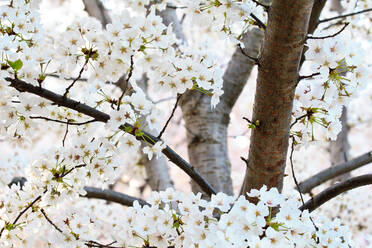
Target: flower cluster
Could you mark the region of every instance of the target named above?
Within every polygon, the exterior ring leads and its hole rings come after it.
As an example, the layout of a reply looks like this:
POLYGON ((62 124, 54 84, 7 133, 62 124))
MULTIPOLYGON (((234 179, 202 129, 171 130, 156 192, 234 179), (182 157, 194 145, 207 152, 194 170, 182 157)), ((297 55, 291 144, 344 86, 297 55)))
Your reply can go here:
POLYGON ((176 7, 180 6, 194 24, 199 25, 202 23, 207 25, 212 30, 219 33, 219 36, 233 40, 239 44, 244 32, 253 25, 257 25, 259 26, 266 22, 266 14, 263 9, 251 0, 234 1, 228 0, 200 0, 194 1, 177 0, 168 2, 176 7), (261 24, 257 24, 257 22, 261 22, 261 24))
MULTIPOLYGON (((213 30, 238 42, 243 32, 258 20, 265 20, 265 13, 250 0, 238 1, 160 1, 152 8, 147 8, 149 0, 128 1, 130 6, 143 14, 137 15, 127 10, 117 16, 112 16, 112 22, 104 28, 95 18, 83 17, 74 21, 61 34, 54 30, 45 30, 41 23, 36 0, 14 0, 0 7, 0 135, 4 142, 15 141, 32 145, 48 142, 52 149, 40 159, 28 164, 23 174, 7 168, 9 161, 0 163, 0 183, 1 188, 0 201, 0 247, 72 247, 97 246, 99 241, 115 240, 115 246, 200 247, 347 247, 352 244, 349 233, 339 222, 314 217, 316 230, 308 212, 299 210, 299 199, 282 195, 275 189, 254 190, 248 196, 255 201, 250 202, 243 196, 236 199, 221 193, 212 196, 209 202, 202 199, 200 194, 187 196, 169 189, 164 192, 154 192, 149 201, 151 206, 137 204, 125 210, 107 205, 104 209, 81 199, 86 185, 105 187, 115 182, 124 170, 130 176, 144 172, 137 166, 130 166, 139 160, 140 143, 152 139, 143 130, 147 128, 157 135, 163 123, 162 113, 149 99, 140 87, 142 75, 149 77, 148 83, 154 85, 158 91, 166 92, 174 96, 190 90, 196 90, 211 96, 211 106, 215 107, 222 93, 222 71, 216 60, 207 52, 180 45, 176 39, 171 26, 166 27, 155 11, 165 9, 166 4, 175 4, 194 21, 207 24, 213 30), (105 125, 101 125, 79 113, 10 87, 6 78, 20 79, 41 89, 46 88, 110 114, 110 119, 105 125), (49 132, 63 139, 63 148, 54 149, 49 132), (14 177, 21 174, 28 179, 23 186, 14 184, 7 187, 14 177), (58 124, 47 128, 40 128, 37 122, 48 120, 58 124), (40 234, 35 235, 35 230, 41 230, 40 234)), ((293 118, 299 120, 293 131, 297 138, 307 140, 314 139, 313 128, 318 124, 327 129, 330 138, 334 138, 339 128, 340 103, 344 103, 366 79, 360 51, 339 37, 326 41, 309 41, 306 56, 314 70, 321 74, 309 83, 300 83, 293 118)), ((152 140, 154 144, 142 148, 142 154, 147 154, 148 158, 158 157, 166 146, 164 142, 152 140)))
MULTIPOLYGON (((104 239, 115 241, 115 247, 167 247, 171 246, 178 247, 318 247, 348 247, 352 245, 348 229, 341 225, 338 219, 331 222, 325 218, 318 216, 314 218, 316 229, 312 223, 311 216, 307 211, 302 212, 298 209, 299 205, 298 199, 294 197, 286 197, 273 188, 269 190, 265 186, 258 190, 251 191, 248 196, 256 199, 258 203, 251 203, 243 195, 236 199, 221 193, 212 196, 210 201, 203 200, 200 193, 196 195, 190 193, 189 197, 183 193, 168 189, 162 192, 154 192, 149 200, 150 205, 140 206, 136 201, 133 206, 121 211, 116 207, 106 206, 112 211, 107 211, 97 207, 89 206, 90 211, 82 213, 75 212, 68 202, 62 215, 50 215, 61 210, 45 204, 44 198, 33 206, 34 212, 24 217, 27 221, 19 225, 11 226, 7 223, 6 235, 1 238, 2 247, 12 247, 8 244, 18 244, 23 242, 22 238, 27 237, 28 225, 37 226, 46 221, 41 214, 49 213, 50 230, 44 229, 49 235, 37 235, 27 241, 35 240, 42 243, 52 243, 76 248, 96 241, 97 228, 101 229, 104 239), (111 214, 113 209, 121 212, 120 216, 111 214), (87 214, 84 218, 81 214, 87 214)), ((16 188, 14 187, 6 193, 13 195, 16 188)), ((84 201, 80 200, 75 205, 85 205, 84 201)))
MULTIPOLYGON (((324 139, 336 139, 337 135, 341 130, 341 125, 339 118, 342 112, 342 106, 347 105, 356 94, 358 89, 364 88, 367 82, 369 74, 367 69, 364 64, 364 60, 363 51, 361 47, 347 41, 347 35, 343 33, 335 37, 324 39, 308 39, 307 44, 308 49, 305 55, 308 64, 315 73, 310 77, 300 82, 296 90, 295 100, 292 117, 296 123, 292 130, 293 134, 298 142, 314 141, 324 139)), ((329 35, 329 32, 324 32, 316 32, 313 36, 319 38, 329 35)))

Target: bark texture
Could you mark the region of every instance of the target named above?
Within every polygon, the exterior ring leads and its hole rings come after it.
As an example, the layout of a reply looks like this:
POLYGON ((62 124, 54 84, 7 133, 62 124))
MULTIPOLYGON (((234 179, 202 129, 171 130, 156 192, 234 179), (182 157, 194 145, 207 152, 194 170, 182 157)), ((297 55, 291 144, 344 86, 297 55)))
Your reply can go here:
POLYGON ((283 178, 287 154, 290 122, 290 118, 295 90, 298 80, 298 73, 305 40, 308 30, 309 22, 312 11, 314 0, 298 0, 294 1, 284 0, 274 0, 269 12, 268 23, 264 40, 258 75, 254 108, 252 122, 259 121, 260 125, 252 131, 250 150, 248 160, 247 169, 244 187, 244 193, 256 188, 260 188, 264 184, 269 187, 276 187, 281 191, 283 184, 283 178))
MULTIPOLYGON (((231 164, 228 156, 227 139, 227 129, 230 119, 231 110, 245 85, 253 67, 254 67, 254 62, 243 54, 238 47, 233 55, 223 76, 223 88, 224 92, 220 102, 215 109, 211 109, 210 104, 210 97, 195 91, 189 91, 184 94, 180 102, 187 131, 187 143, 190 162, 212 185, 218 192, 224 192, 231 195, 233 194, 231 174, 231 164)), ((244 34, 245 53, 253 57, 258 56, 261 42, 263 38, 263 31, 258 29, 254 29, 244 34)), ((200 191, 200 187, 196 184, 192 182, 192 188, 194 192, 200 191)))

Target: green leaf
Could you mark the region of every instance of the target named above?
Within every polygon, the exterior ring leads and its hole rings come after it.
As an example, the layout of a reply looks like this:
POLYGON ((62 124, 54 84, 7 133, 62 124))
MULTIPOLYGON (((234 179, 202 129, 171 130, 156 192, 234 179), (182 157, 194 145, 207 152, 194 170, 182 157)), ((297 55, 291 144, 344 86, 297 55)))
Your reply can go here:
POLYGON ((6 224, 4 228, 6 230, 10 231, 14 229, 15 229, 16 226, 10 223, 8 224, 6 224))
POLYGON ((257 128, 256 127, 256 125, 251 123, 249 125, 248 123, 248 128, 253 129, 257 128))
POLYGON ((23 64, 23 62, 19 59, 13 62, 8 60, 7 61, 8 63, 10 67, 11 67, 16 71, 20 70, 22 68, 23 64))
POLYGON ((125 126, 124 129, 125 132, 130 133, 134 130, 130 127, 128 126, 125 126))

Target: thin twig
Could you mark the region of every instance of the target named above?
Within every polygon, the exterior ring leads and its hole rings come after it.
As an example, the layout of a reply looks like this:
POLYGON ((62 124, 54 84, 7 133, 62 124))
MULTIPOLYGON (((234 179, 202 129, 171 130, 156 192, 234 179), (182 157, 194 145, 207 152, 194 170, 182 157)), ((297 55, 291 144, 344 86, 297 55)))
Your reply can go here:
POLYGON ((294 169, 293 157, 295 142, 294 136, 291 136, 292 140, 291 146, 290 157, 290 162, 292 174, 295 184, 299 192, 302 204, 306 203, 304 201, 304 200, 303 196, 300 190, 299 189, 299 184, 296 177, 294 169))
POLYGON ((122 248, 122 246, 111 246, 116 243, 118 242, 116 241, 114 241, 106 245, 104 244, 102 244, 96 241, 90 240, 85 243, 85 245, 89 247, 102 248, 122 248))
MULTIPOLYGON (((299 184, 296 177, 294 169, 293 156, 294 150, 295 140, 294 136, 291 136, 292 140, 291 147, 290 158, 290 162, 292 174, 292 176, 294 180, 296 186, 299 192, 300 198, 303 205, 305 204, 303 196, 300 190, 299 189, 299 184)), ((312 218, 313 217, 309 217, 316 231, 318 228, 312 218)))
MULTIPOLYGON (((13 226, 17 224, 18 221, 27 210, 31 208, 34 204, 40 200, 42 196, 40 195, 34 199, 26 208, 21 211, 13 222, 12 224, 13 226)), ((0 238, 2 234, 5 228, 6 227, 3 227, 0 232, 0 238)), ((45 190, 44 193, 46 192, 45 190)))
POLYGON ((87 124, 95 122, 98 122, 98 120, 94 119, 88 121, 82 122, 71 122, 73 121, 72 119, 68 119, 68 121, 63 121, 55 119, 47 118, 49 117, 37 116, 31 116, 28 118, 33 119, 40 119, 48 121, 55 122, 63 124, 75 125, 78 126, 87 124))
POLYGON ((69 92, 69 91, 74 85, 81 77, 84 70, 89 60, 89 59, 90 58, 86 59, 84 64, 79 72, 79 74, 77 78, 75 78, 75 80, 67 87, 63 96, 66 97, 69 92))
MULTIPOLYGON (((62 79, 59 75, 55 74, 46 74, 46 76, 53 77, 58 79, 70 81, 72 80, 76 80, 76 78, 69 77, 65 78, 63 77, 62 79)), ((89 80, 86 78, 79 78, 77 81, 87 82, 89 80)))
POLYGON ((68 131, 69 124, 69 120, 68 119, 66 125, 66 129, 62 142, 63 148, 65 146, 65 142, 69 129, 68 131))
POLYGON ((252 13, 249 15, 254 19, 255 23, 258 27, 260 27, 264 30, 266 30, 266 26, 257 16, 252 13))
POLYGON ((76 166, 75 166, 69 170, 61 174, 63 175, 60 176, 61 178, 64 177, 73 171, 73 170, 87 166, 87 164, 81 164, 76 166))
POLYGON ((370 8, 360 11, 356 12, 343 15, 336 16, 334 17, 321 20, 319 20, 319 23, 322 23, 338 19, 340 19, 356 15, 364 13, 371 11, 372 11, 372 8, 370 8))
POLYGON ((177 97, 177 99, 173 108, 170 116, 165 124, 163 128, 159 134, 157 138, 160 139, 161 139, 162 136, 170 122, 174 115, 176 108, 177 110, 178 103, 182 95, 183 94, 179 94, 177 97))
POLYGON ((256 5, 263 7, 266 12, 268 12, 270 8, 270 6, 263 4, 260 2, 256 0, 250 0, 255 3, 256 3, 256 5))
POLYGON ((259 66, 260 65, 259 63, 259 59, 251 56, 247 54, 241 46, 242 45, 238 44, 239 50, 240 48, 241 53, 253 61, 254 61, 255 64, 259 66))
POLYGON ((47 215, 44 209, 40 209, 41 212, 45 218, 58 232, 63 233, 63 231, 54 223, 53 223, 47 215))
POLYGON ((334 37, 341 33, 341 32, 345 30, 345 28, 351 23, 344 23, 344 26, 337 32, 331 35, 319 37, 312 36, 308 36, 307 39, 325 39, 334 37))
POLYGON ((299 81, 304 79, 313 78, 315 76, 321 75, 319 74, 321 73, 317 72, 310 75, 307 75, 299 76, 299 81))
POLYGON ((300 210, 309 210, 310 213, 328 201, 343 193, 356 188, 363 186, 371 185, 372 183, 372 174, 365 174, 365 175, 354 177, 346 180, 346 181, 338 183, 328 188, 317 195, 308 201, 300 207, 300 210))
POLYGON ((310 113, 307 113, 295 119, 295 121, 290 125, 290 129, 300 120, 310 115, 308 114, 310 113))
MULTIPOLYGON (((130 66, 128 76, 126 79, 127 84, 129 84, 129 80, 131 79, 133 73, 134 65, 134 61, 133 59, 134 55, 131 55, 130 60, 130 64, 131 62, 130 66)), ((119 112, 120 108, 120 107, 122 99, 126 93, 126 89, 125 91, 124 89, 121 95, 118 100, 118 104, 117 109, 119 112)))

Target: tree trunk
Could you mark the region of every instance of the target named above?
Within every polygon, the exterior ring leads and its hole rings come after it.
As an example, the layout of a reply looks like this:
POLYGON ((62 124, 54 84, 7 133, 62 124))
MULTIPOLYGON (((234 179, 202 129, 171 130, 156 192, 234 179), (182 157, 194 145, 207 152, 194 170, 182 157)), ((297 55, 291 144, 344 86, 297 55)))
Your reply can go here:
MULTIPOLYGON (((187 140, 190 162, 212 185, 218 192, 224 192, 231 195, 233 194, 231 174, 231 164, 228 156, 227 139, 227 129, 230 119, 231 110, 245 85, 253 67, 254 67, 254 62, 244 55, 238 47, 233 55, 223 76, 223 87, 224 93, 221 98, 220 102, 215 109, 211 109, 210 104, 210 97, 199 92, 193 91, 189 91, 182 97, 180 102, 187 131, 187 140)), ((244 34, 245 53, 254 57, 258 56, 263 35, 263 31, 258 29, 254 29, 244 34)), ((192 182, 192 188, 194 192, 200 191, 200 187, 192 182)))
POLYGON ((254 108, 253 113, 253 122, 259 121, 259 126, 253 130, 251 137, 251 141, 244 187, 244 192, 248 192, 252 189, 256 189, 262 187, 265 183, 269 188, 276 187, 281 191, 283 184, 283 178, 287 155, 290 123, 294 95, 298 79, 298 72, 305 41, 308 30, 310 16, 312 12, 314 0, 298 0, 294 1, 282 0, 274 0, 269 12, 268 22, 263 46, 258 75, 254 108))

